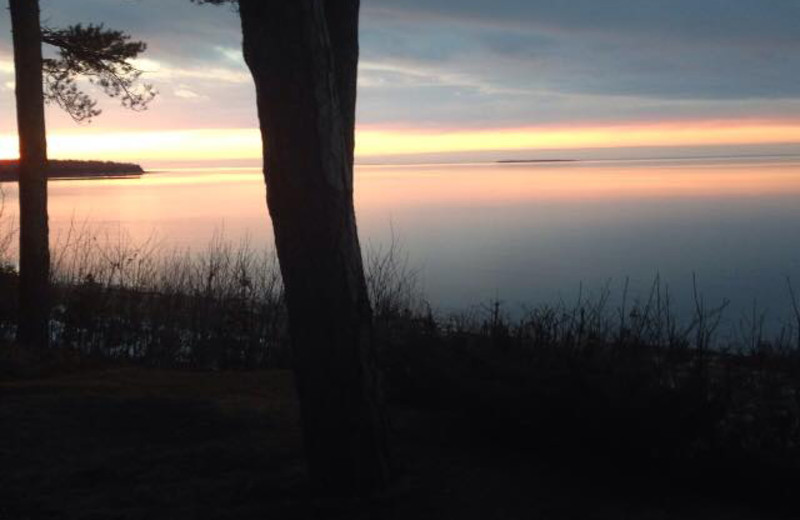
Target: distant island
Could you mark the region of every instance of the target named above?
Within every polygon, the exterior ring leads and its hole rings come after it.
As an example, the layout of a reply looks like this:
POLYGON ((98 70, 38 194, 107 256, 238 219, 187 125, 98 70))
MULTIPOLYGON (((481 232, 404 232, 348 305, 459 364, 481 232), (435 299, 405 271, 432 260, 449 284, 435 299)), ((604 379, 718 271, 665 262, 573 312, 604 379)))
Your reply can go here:
POLYGON ((576 162, 580 161, 577 159, 528 159, 516 160, 509 159, 505 160, 499 160, 495 162, 502 164, 527 163, 555 163, 576 162))
MULTIPOLYGON (((145 173, 140 165, 132 163, 122 163, 106 161, 50 160, 49 164, 48 179, 72 179, 114 177, 141 175, 145 173)), ((10 182, 18 180, 18 160, 0 160, 0 182, 10 182)))

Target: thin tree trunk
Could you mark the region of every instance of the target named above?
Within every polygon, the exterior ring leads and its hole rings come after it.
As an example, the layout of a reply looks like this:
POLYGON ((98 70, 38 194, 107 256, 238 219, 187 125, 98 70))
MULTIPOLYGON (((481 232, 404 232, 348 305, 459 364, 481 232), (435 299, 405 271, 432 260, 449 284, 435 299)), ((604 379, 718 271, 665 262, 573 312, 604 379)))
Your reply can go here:
POLYGON ((388 482, 387 426, 374 359, 371 311, 365 282, 353 203, 353 141, 358 50, 357 38, 358 2, 342 1, 356 8, 336 15, 337 30, 329 32, 325 5, 340 3, 317 0, 240 0, 245 57, 255 80, 264 151, 267 197, 286 294, 297 384, 302 410, 307 460, 312 481, 324 492, 339 494, 363 494, 382 489, 388 482), (340 47, 330 40, 343 34, 350 36, 340 47))
POLYGON ((19 174, 20 230, 20 305, 18 327, 18 340, 23 346, 46 347, 49 341, 48 323, 49 309, 49 271, 50 265, 48 235, 47 196, 47 149, 44 106, 40 17, 38 0, 10 0, 14 50, 18 131, 20 153, 19 174))

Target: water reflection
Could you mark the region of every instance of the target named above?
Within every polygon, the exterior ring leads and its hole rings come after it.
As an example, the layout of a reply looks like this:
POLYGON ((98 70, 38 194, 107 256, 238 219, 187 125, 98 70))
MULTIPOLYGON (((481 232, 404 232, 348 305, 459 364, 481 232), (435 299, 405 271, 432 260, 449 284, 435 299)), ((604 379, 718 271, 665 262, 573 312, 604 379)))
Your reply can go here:
MULTIPOLYGON (((733 322, 756 301, 777 316, 789 312, 784 277, 793 276, 800 282, 800 245, 794 239, 800 220, 800 161, 789 159, 710 160, 397 166, 362 166, 357 169, 356 194, 363 243, 386 242, 392 230, 401 237, 413 263, 421 267, 423 283, 431 300, 440 307, 460 307, 498 296, 512 307, 521 302, 535 303, 574 298, 579 284, 597 289, 610 280, 613 287, 620 287, 628 275, 633 292, 643 292, 657 272, 671 286, 679 304, 689 309, 691 276, 694 271, 709 302, 728 297, 735 301, 729 314, 733 322)), ((254 168, 163 170, 137 179, 52 182, 50 189, 50 216, 54 238, 63 234, 71 222, 87 221, 111 231, 124 229, 140 241, 156 232, 165 245, 200 249, 223 227, 228 238, 238 240, 247 234, 258 245, 272 244, 261 174, 254 168)), ((15 186, 5 184, 7 202, 12 209, 16 204, 15 186)))

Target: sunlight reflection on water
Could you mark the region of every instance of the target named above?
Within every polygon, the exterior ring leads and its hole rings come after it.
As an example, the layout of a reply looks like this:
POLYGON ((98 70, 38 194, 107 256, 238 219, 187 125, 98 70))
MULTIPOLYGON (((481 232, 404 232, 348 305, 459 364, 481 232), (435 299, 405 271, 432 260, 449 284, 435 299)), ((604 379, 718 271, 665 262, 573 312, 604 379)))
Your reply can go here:
MULTIPOLYGON (((393 229, 420 272, 428 298, 439 308, 465 307, 498 296, 510 306, 573 299, 580 283, 596 291, 608 281, 618 290, 629 275, 633 294, 641 294, 658 272, 671 286, 680 306, 689 307, 691 276, 694 271, 709 302, 729 298, 734 302, 729 315, 734 322, 756 301, 773 315, 783 317, 789 312, 785 276, 794 276, 800 285, 800 243, 795 239, 800 223, 800 159, 703 160, 391 166, 362 166, 357 169, 356 195, 362 244, 387 243, 393 229)), ((50 183, 50 214, 53 239, 63 236, 71 222, 86 222, 111 234, 124 230, 138 241, 155 234, 165 246, 202 250, 215 232, 223 230, 228 239, 237 241, 248 235, 254 244, 270 246, 272 237, 267 215, 263 179, 257 168, 157 170, 138 179, 59 181, 50 183)), ((16 205, 15 185, 5 184, 8 210, 16 205)))

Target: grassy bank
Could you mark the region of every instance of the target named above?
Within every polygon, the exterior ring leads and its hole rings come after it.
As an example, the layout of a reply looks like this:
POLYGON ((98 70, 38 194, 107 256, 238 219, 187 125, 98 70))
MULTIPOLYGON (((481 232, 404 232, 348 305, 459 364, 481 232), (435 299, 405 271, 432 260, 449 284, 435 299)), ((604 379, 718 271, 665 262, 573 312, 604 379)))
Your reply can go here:
MULTIPOLYGON (((491 302, 457 314, 439 315, 427 304, 397 243, 367 253, 368 284, 375 311, 375 332, 389 400, 393 408, 449 418, 449 427, 460 431, 465 450, 490 458, 507 456, 510 450, 532 464, 548 464, 627 487, 630 495, 697 493, 762 509, 794 509, 793 496, 800 472, 800 354, 793 331, 771 339, 763 337, 756 313, 735 344, 721 344, 715 338, 724 306, 707 308, 698 290, 695 313, 683 319, 673 314, 669 290, 656 279, 646 298, 611 307, 607 292, 594 299, 579 298, 573 305, 542 306, 512 320, 500 302, 491 302)), ((123 365, 153 372, 168 369, 192 373, 284 369, 292 365, 280 277, 273 255, 253 250, 246 242, 235 246, 218 237, 203 253, 162 252, 155 242, 137 243, 118 237, 111 242, 83 230, 67 237, 54 253, 53 349, 44 361, 9 347, 0 353, 0 374, 7 382, 57 373, 123 365)), ((0 299, 0 332, 8 343, 14 334, 15 298, 0 299)), ((13 295, 17 281, 14 269, 0 270, 0 291, 13 295)))
POLYGON ((325 501, 310 495, 306 485, 296 401, 290 372, 279 370, 211 372, 130 367, 106 369, 20 381, 0 381, 0 421, 7 426, 0 430, 0 519, 106 520, 110 518, 187 520, 212 519, 251 520, 267 518, 296 519, 428 519, 455 518, 471 520, 639 518, 643 519, 730 520, 781 518, 737 501, 697 496, 663 486, 652 488, 611 476, 603 467, 586 465, 579 471, 563 463, 550 461, 507 443, 497 443, 471 427, 472 422, 456 413, 392 406, 391 413, 395 459, 401 463, 400 476, 390 493, 364 502, 325 501))

